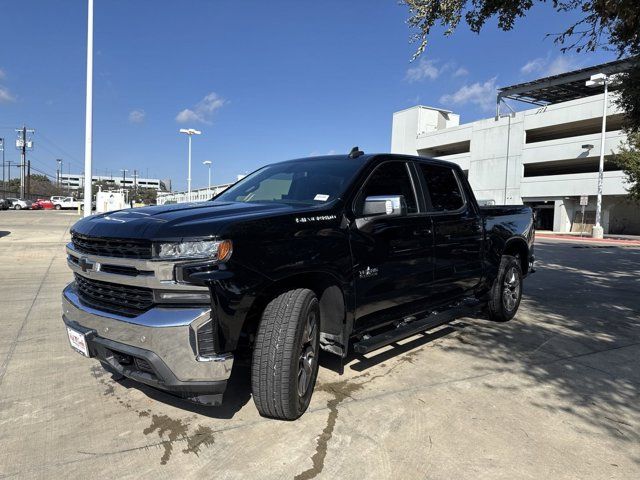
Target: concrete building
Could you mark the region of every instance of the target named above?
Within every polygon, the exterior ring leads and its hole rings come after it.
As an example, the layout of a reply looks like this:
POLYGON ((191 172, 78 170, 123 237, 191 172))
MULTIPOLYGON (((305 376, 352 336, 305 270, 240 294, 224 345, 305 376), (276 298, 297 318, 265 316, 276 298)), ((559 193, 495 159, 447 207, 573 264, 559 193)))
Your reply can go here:
MULTIPOLYGON (((603 94, 584 85, 592 74, 603 72, 610 76, 627 68, 624 60, 499 89, 496 117, 460 125, 459 116, 447 110, 417 105, 393 114, 391 152, 433 157, 455 162, 463 169, 480 202, 491 204, 528 204, 537 211, 537 229, 564 232, 591 232, 595 216, 603 105, 603 94), (507 99, 537 104, 536 108, 503 114, 501 108, 507 99), (580 203, 580 196, 589 196, 583 221, 580 203)), ((605 161, 603 184, 602 225, 606 234, 640 234, 640 207, 626 198, 625 173, 605 161)), ((625 137, 621 130, 623 113, 617 107, 610 93, 607 108, 607 126, 605 140, 605 160, 618 150, 625 137)))
MULTIPOLYGON (((103 176, 95 175, 91 178, 94 185, 99 181, 115 188, 133 188, 136 183, 138 188, 152 188, 159 191, 168 191, 165 181, 158 179, 137 177, 135 180, 134 177, 103 176)), ((84 174, 63 174, 60 175, 60 182, 62 187, 74 190, 81 189, 84 185, 84 174)))

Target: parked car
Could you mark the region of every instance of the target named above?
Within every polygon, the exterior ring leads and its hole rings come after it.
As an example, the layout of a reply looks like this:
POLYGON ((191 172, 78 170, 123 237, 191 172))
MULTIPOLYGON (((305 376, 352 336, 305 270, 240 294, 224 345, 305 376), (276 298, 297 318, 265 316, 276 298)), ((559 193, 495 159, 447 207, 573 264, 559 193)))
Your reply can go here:
POLYGON ((54 209, 55 207, 54 203, 50 200, 42 199, 37 199, 32 205, 31 209, 54 209))
POLYGON ((349 154, 295 160, 263 167, 209 201, 123 210, 84 218, 72 227, 72 242, 67 245, 68 263, 76 278, 62 293, 63 317, 71 346, 84 356, 97 358, 106 370, 203 404, 220 404, 235 358, 251 353, 251 387, 256 407, 263 416, 288 420, 300 417, 309 405, 317 375, 320 349, 345 358, 351 348, 360 355, 486 308, 491 319, 504 322, 515 315, 520 303, 524 277, 533 270, 534 228, 531 208, 522 205, 480 207, 460 167, 452 163, 402 155, 380 154, 366 155, 356 149, 349 154))
POLYGON ((32 203, 30 200, 26 200, 15 198, 7 198, 11 203, 11 208, 15 210, 28 209, 32 208, 31 207, 32 203))
POLYGON ((54 207, 56 210, 67 209, 77 209, 83 203, 73 197, 65 197, 56 201, 53 201, 54 207))

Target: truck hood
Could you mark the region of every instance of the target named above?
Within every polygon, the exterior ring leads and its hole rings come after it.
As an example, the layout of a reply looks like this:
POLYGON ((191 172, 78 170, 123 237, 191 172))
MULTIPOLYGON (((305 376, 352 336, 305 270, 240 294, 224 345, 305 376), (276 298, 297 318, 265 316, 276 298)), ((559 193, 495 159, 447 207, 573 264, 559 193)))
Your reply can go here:
POLYGON ((206 202, 177 204, 162 206, 155 206, 122 210, 88 217, 77 222, 72 228, 72 232, 90 236, 101 237, 156 240, 163 239, 179 239, 189 237, 201 237, 219 234, 228 224, 288 214, 308 208, 298 208, 283 204, 269 204, 234 202, 222 202, 208 201, 206 202))

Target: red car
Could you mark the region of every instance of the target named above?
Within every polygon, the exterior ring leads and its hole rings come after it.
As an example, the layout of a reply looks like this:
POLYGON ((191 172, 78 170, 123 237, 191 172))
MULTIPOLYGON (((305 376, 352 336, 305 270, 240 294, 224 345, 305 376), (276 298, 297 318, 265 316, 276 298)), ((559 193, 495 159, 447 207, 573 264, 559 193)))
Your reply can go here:
POLYGON ((55 205, 50 200, 42 199, 38 199, 32 204, 31 209, 54 209, 55 205))

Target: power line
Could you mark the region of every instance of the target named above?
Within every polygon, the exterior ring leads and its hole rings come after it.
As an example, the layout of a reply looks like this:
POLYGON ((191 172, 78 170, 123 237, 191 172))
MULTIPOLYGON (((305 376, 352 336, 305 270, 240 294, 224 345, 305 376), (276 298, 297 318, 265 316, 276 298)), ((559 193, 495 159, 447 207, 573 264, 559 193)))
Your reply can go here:
POLYGON ((54 148, 56 149, 70 160, 67 160, 68 163, 75 163, 78 167, 83 168, 83 162, 76 157, 76 156, 71 154, 66 150, 53 141, 44 134, 40 133, 39 136, 48 143, 54 148), (75 159, 75 161, 72 160, 75 159))

